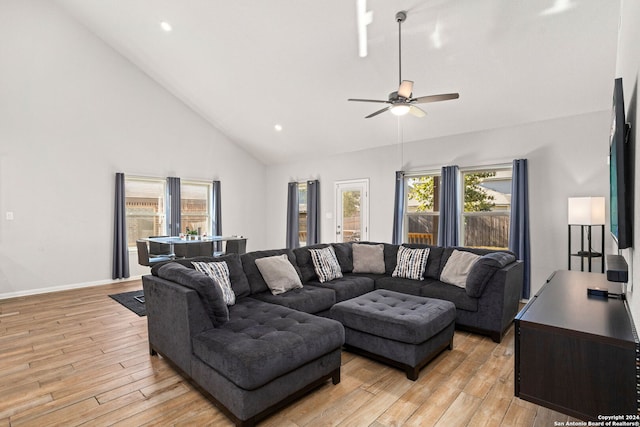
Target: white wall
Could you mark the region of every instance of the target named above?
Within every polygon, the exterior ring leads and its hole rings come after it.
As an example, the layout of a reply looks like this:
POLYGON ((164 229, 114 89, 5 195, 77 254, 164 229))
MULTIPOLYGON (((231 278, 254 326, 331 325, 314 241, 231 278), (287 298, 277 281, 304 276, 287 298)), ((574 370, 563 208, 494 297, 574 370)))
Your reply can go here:
MULTIPOLYGON (((320 178, 322 222, 321 227, 322 242, 335 241, 334 219, 327 219, 326 214, 334 211, 334 182, 338 180, 364 178, 370 178, 370 240, 390 242, 392 232, 394 189, 394 172, 399 169, 403 158, 405 171, 438 169, 442 166, 456 164, 462 167, 508 163, 517 158, 529 158, 532 268, 532 290, 534 294, 554 270, 567 268, 567 199, 571 196, 608 196, 608 168, 607 164, 610 111, 594 113, 540 122, 522 126, 479 132, 404 144, 402 152, 398 145, 318 159, 268 167, 267 175, 269 207, 267 214, 269 227, 266 238, 268 246, 283 247, 286 223, 286 185, 287 181, 320 178)), ((402 119, 411 120, 416 118, 408 117, 402 119)))
MULTIPOLYGON (((264 221, 259 219, 258 210, 264 203, 265 166, 232 143, 191 110, 71 18, 51 2, 31 0, 1 0, 0 5, 0 297, 110 281, 112 264, 114 172, 160 177, 173 176, 205 180, 220 179, 222 183, 223 227, 224 234, 242 234, 248 237, 248 249, 262 249, 265 243, 264 221), (6 212, 13 212, 15 220, 6 220, 6 212)), ((135 276, 149 271, 131 258, 131 275, 135 276)))
POLYGON ((633 318, 636 325, 636 329, 640 329, 640 290, 639 286, 640 280, 640 253, 640 222, 639 218, 640 206, 637 201, 640 200, 640 163, 637 152, 640 121, 638 115, 638 90, 640 71, 640 30, 637 19, 640 15, 640 0, 622 0, 617 62, 616 72, 618 77, 622 77, 625 102, 626 120, 632 124, 631 137, 635 146, 636 154, 634 161, 635 167, 635 179, 634 198, 635 202, 634 221, 634 235, 633 239, 635 250, 631 249, 623 250, 622 253, 629 264, 631 281, 628 287, 628 298, 633 318))

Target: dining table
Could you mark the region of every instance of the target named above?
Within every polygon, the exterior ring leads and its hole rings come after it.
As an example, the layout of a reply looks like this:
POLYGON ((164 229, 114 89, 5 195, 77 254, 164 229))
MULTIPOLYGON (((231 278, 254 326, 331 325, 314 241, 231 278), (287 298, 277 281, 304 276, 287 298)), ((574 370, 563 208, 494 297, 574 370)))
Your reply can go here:
POLYGON ((239 243, 233 246, 243 248, 240 252, 244 252, 246 237, 240 236, 219 236, 215 235, 209 236, 199 236, 185 235, 183 236, 164 236, 148 237, 142 240, 158 244, 171 245, 171 253, 178 257, 209 256, 219 254, 214 248, 214 243, 219 242, 230 242, 239 243))

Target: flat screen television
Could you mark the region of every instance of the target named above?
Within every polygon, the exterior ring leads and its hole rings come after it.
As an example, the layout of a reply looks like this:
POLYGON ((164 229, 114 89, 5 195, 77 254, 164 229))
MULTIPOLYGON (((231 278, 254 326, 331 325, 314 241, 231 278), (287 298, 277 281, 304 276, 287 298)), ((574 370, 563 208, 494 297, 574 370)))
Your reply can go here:
POLYGON ((614 85, 610 143, 610 231, 617 244, 618 249, 622 249, 632 247, 633 231, 633 154, 631 145, 628 138, 628 126, 625 117, 622 78, 617 78, 614 85))

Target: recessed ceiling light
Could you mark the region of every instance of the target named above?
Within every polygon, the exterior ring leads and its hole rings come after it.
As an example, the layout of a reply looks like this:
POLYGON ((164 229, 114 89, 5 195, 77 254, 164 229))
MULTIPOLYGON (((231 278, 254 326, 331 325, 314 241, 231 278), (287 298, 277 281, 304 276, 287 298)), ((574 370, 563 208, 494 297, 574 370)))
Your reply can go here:
POLYGON ((279 132, 282 131, 283 128, 282 127, 280 124, 275 124, 274 127, 275 130, 279 132))
POLYGON ((172 31, 172 27, 168 22, 164 21, 163 20, 160 24, 161 28, 165 31, 168 32, 172 31))
POLYGON ((553 6, 540 12, 539 15, 544 16, 553 15, 565 12, 578 6, 571 0, 555 0, 553 6))

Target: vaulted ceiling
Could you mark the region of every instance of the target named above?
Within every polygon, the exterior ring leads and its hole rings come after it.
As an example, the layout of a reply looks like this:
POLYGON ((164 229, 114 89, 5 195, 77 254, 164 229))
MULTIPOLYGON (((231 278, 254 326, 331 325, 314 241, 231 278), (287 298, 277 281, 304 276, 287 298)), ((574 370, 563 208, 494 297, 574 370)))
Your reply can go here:
POLYGON ((358 55, 357 0, 57 0, 60 5, 88 28, 235 142, 267 164, 406 142, 508 126, 610 109, 616 57, 619 1, 585 0, 399 0, 395 1, 367 0, 365 9, 372 12, 372 21, 367 27, 367 57, 358 55), (382 107, 378 104, 347 102, 347 98, 385 99, 398 85, 398 27, 394 14, 406 9, 408 16, 402 27, 402 78, 415 81, 414 96, 459 92, 459 100, 424 105, 427 117, 397 117, 387 113, 368 119, 363 117, 382 107), (172 25, 170 33, 160 28, 162 20, 172 25))

